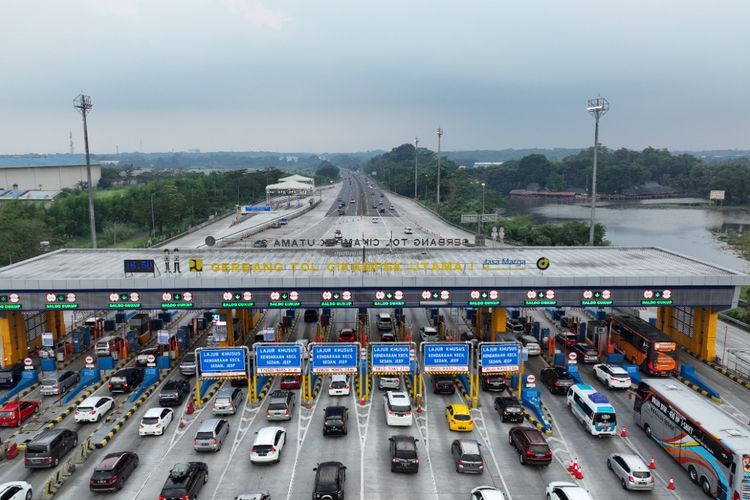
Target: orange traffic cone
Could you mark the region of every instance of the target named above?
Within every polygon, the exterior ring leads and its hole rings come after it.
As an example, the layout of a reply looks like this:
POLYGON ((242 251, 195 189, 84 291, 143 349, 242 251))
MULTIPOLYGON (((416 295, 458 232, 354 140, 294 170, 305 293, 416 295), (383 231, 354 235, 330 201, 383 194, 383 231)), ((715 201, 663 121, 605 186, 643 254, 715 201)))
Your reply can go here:
POLYGON ((569 473, 573 473, 576 469, 577 467, 577 463, 572 459, 571 459, 567 468, 567 469, 569 473))
POLYGON ((360 400, 360 402, 361 406, 365 406, 366 402, 366 400, 363 396, 360 400))
POLYGON ((627 430, 625 426, 623 426, 620 435, 620 437, 624 438, 628 437, 628 435, 627 430))
POLYGON ((653 470, 657 468, 656 467, 655 462, 653 457, 651 457, 649 463, 649 469, 653 470))
POLYGON ((671 490, 675 490, 676 489, 674 481, 674 479, 671 475, 668 483, 667 488, 667 489, 671 490))
POLYGON ((179 428, 182 429, 185 427, 185 423, 184 419, 180 419, 179 424, 179 428))
POLYGON ((579 480, 584 478, 583 474, 582 469, 580 465, 577 465, 577 467, 574 472, 575 478, 579 480))

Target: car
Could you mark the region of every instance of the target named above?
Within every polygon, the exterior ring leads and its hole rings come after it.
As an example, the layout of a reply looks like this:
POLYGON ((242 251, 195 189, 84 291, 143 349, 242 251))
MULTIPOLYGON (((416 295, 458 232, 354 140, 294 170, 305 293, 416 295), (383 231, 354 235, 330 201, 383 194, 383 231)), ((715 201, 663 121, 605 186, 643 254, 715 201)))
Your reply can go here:
POLYGON ((578 356, 578 360, 584 363, 598 363, 599 359, 598 352, 594 347, 589 345, 585 343, 575 343, 572 349, 578 356))
POLYGON ((613 364, 595 364, 593 367, 593 372, 596 377, 610 389, 616 388, 629 389, 632 384, 631 378, 628 372, 621 366, 613 364))
POLYGON ((323 431, 323 435, 325 436, 333 434, 344 435, 348 434, 348 408, 344 406, 330 406, 325 408, 324 412, 323 431))
POLYGON ((294 393, 287 391, 275 390, 269 396, 269 403, 266 412, 266 416, 269 421, 282 420, 291 420, 293 411, 295 404, 295 400, 294 393))
POLYGON ((286 440, 286 430, 281 427, 272 426, 262 428, 256 432, 256 437, 251 449, 250 460, 253 463, 278 463, 281 457, 281 453, 286 440))
POLYGON ((316 309, 306 309, 303 317, 305 322, 307 323, 314 322, 318 321, 319 315, 318 310, 316 309))
POLYGON ((433 388, 433 393, 440 394, 454 394, 456 389, 454 383, 452 375, 444 374, 433 374, 431 377, 433 388))
POLYGON ((114 399, 111 397, 88 397, 78 405, 74 413, 74 419, 76 423, 85 422, 97 422, 108 412, 114 408, 114 399))
POLYGON ((381 342, 395 342, 396 338, 394 333, 392 332, 383 332, 381 335, 381 342))
POLYGON ((378 223, 379 221, 379 217, 372 217, 371 220, 372 223, 378 223))
POLYGON ((411 426, 413 422, 413 416, 410 397, 406 392, 398 391, 387 391, 384 397, 384 409, 386 420, 386 424, 390 426, 411 426))
POLYGON ((27 468, 46 468, 57 467, 64 456, 77 446, 78 442, 78 437, 76 432, 66 428, 55 427, 57 428, 45 430, 35 436, 31 441, 27 443, 24 458, 24 466, 27 468))
POLYGON ((523 334, 525 330, 524 326, 519 320, 515 319, 511 319, 506 322, 506 332, 514 334, 523 334))
POLYGON ((280 384, 279 383, 280 388, 284 390, 299 389, 301 386, 301 380, 300 376, 292 375, 286 375, 281 377, 280 384))
POLYGON ((32 485, 24 481, 13 481, 0 484, 0 499, 5 500, 31 500, 33 495, 32 485))
POLYGON ((344 491, 346 466, 337 461, 320 462, 313 470, 316 472, 312 496, 312 500, 344 500, 344 491))
POLYGON ((116 372, 109 380, 108 387, 110 393, 120 393, 131 392, 137 388, 142 383, 144 376, 144 370, 140 368, 131 367, 133 368, 124 368, 116 372))
POLYGON ((336 229, 334 232, 334 238, 338 239, 336 240, 341 240, 342 238, 342 232, 340 229, 336 229))
POLYGON ((465 404, 455 404, 455 403, 445 407, 445 412, 449 427, 449 430, 454 431, 460 431, 469 432, 473 430, 474 426, 469 407, 465 404))
POLYGON ((498 489, 492 486, 479 486, 472 489, 470 493, 470 500, 505 500, 503 493, 498 489))
POLYGON ((400 378, 396 376, 379 376, 378 379, 378 390, 394 390, 398 391, 400 388, 400 378))
POLYGON ((148 409, 141 419, 139 427, 139 436, 154 435, 163 435, 166 428, 172 421, 174 416, 173 410, 169 408, 156 407, 148 409))
POLYGON ((404 234, 410 235, 413 234, 413 229, 410 227, 405 227, 404 232, 404 234))
POLYGON ((494 398, 494 407, 500 416, 502 422, 523 422, 524 416, 522 406, 520 401, 514 397, 510 396, 503 396, 494 398))
POLYGON ((507 380, 501 375, 481 375, 481 386, 483 391, 490 392, 504 392, 507 388, 507 380))
POLYGON ((160 500, 195 500, 204 484, 208 481, 208 465, 204 462, 193 461, 184 463, 177 463, 172 467, 159 495, 160 500))
POLYGON ((239 388, 230 386, 219 389, 214 399, 212 406, 212 414, 217 415, 234 415, 244 402, 245 396, 244 391, 239 388))
POLYGON ((179 370, 182 375, 187 376, 192 376, 196 374, 196 358, 194 352, 188 352, 182 359, 179 365, 179 370))
POLYGON ((573 483, 562 481, 555 481, 548 484, 546 488, 546 499, 549 500, 593 500, 592 499, 587 490, 573 483))
POLYGON ((234 497, 234 500, 271 500, 271 496, 268 490, 257 490, 255 491, 247 492, 234 497))
POLYGON ((283 217, 279 219, 279 224, 282 225, 287 225, 288 223, 288 219, 285 217, 283 217))
POLYGON ((457 439, 452 442, 450 450, 454 463, 456 472, 463 473, 472 473, 479 474, 483 473, 485 464, 481 452, 481 446, 476 440, 466 439, 457 439))
POLYGON ((30 418, 35 414, 39 412, 39 402, 33 401, 11 401, 0 406, 0 427, 17 427, 30 418))
POLYGON ((352 204, 356 203, 356 200, 352 199, 350 200, 350 204, 352 204))
POLYGON ((570 332, 563 332, 555 335, 555 339, 556 343, 565 348, 572 348, 575 343, 578 342, 578 335, 574 333, 570 332))
POLYGON ((551 393, 561 395, 566 394, 568 390, 575 382, 568 372, 566 368, 557 366, 555 367, 549 367, 542 369, 540 376, 541 381, 545 384, 551 393))
POLYGON ((655 479, 648 467, 640 456, 634 454, 612 453, 607 460, 607 467, 619 478, 621 486, 627 490, 653 490, 655 485, 655 479))
POLYGON ((380 208, 379 209, 379 213, 381 213, 381 214, 386 212, 386 209, 382 207, 380 208))
POLYGON ((193 441, 193 450, 201 452, 205 451, 218 452, 221 450, 224 441, 227 437, 229 433, 229 421, 225 419, 215 418, 202 420, 195 434, 193 441))
POLYGON ((523 465, 531 464, 540 465, 549 465, 552 460, 552 452, 542 432, 536 428, 520 426, 516 426, 509 429, 509 444, 515 448, 518 454, 520 463, 523 465))
POLYGON ((9 388, 13 388, 21 380, 22 374, 24 370, 23 365, 19 364, 15 364, 7 367, 0 368, 0 387, 9 388))
POLYGON ((328 396, 348 396, 350 393, 350 383, 348 375, 337 374, 331 375, 331 381, 328 387, 328 396))
POLYGON ((159 352, 159 347, 151 347, 149 348, 141 349, 136 356, 136 360, 135 364, 139 367, 146 367, 148 364, 148 355, 158 356, 159 352))
POLYGON ((342 328, 339 332, 338 338, 338 342, 356 342, 356 337, 353 329, 349 328, 342 328))
POLYGON ((127 480, 139 464, 139 458, 136 453, 128 451, 119 451, 106 455, 95 468, 89 482, 89 487, 90 491, 114 491, 121 490, 127 480))
POLYGON ((281 223, 279 221, 275 221, 269 226, 272 228, 277 229, 281 227, 281 223))
POLYGON ((71 387, 77 384, 80 380, 80 374, 76 371, 69 370, 65 371, 59 371, 48 373, 41 381, 41 386, 40 391, 43 396, 55 395, 60 395, 66 392, 71 387))
POLYGON ((399 434, 389 437, 391 464, 391 472, 404 472, 417 473, 419 469, 419 462, 416 444, 419 441, 412 436, 399 434))
POLYGON ((159 406, 177 406, 181 404, 185 398, 190 394, 191 390, 189 382, 184 379, 179 379, 175 380, 168 380, 161 388, 159 396, 159 406))
POLYGON ((528 356, 536 356, 541 354, 541 346, 535 337, 531 335, 520 335, 516 338, 522 345, 526 349, 528 356))
POLYGON ((420 328, 420 337, 422 341, 434 341, 438 340, 438 332, 436 328, 429 326, 424 326, 420 328))
POLYGON ((253 247, 256 248, 265 248, 269 245, 268 244, 267 240, 261 239, 256 239, 253 243, 253 247))

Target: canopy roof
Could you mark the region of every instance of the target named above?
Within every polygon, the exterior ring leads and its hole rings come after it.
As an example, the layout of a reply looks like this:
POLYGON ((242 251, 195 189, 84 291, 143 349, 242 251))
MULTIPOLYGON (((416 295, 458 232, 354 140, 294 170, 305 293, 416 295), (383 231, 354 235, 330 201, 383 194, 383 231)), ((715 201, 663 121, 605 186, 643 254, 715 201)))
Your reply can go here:
POLYGON ((314 179, 300 175, 296 174, 294 174, 294 175, 282 178, 279 179, 279 182, 288 182, 293 181, 305 183, 310 184, 314 184, 314 179))
POLYGON ((305 192, 312 191, 314 187, 313 185, 300 182, 296 181, 291 181, 287 182, 283 182, 266 186, 266 192, 305 192))

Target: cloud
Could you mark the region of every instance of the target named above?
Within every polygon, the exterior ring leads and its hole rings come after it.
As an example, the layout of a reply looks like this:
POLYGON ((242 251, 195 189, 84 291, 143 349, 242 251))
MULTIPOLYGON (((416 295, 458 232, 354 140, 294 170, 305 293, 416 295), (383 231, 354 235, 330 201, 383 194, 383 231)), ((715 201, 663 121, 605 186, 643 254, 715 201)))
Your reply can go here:
POLYGON ((251 23, 278 31, 289 21, 288 15, 283 11, 276 9, 276 10, 265 7, 262 3, 249 0, 221 0, 224 7, 231 12, 241 16, 251 23))

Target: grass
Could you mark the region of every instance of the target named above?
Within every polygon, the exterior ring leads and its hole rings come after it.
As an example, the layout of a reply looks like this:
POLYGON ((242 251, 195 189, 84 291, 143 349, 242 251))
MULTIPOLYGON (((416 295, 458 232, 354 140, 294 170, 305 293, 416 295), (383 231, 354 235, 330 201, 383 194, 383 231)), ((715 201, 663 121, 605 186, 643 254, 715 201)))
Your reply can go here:
POLYGON ((745 233, 741 234, 731 234, 723 235, 719 236, 720 239, 728 244, 738 251, 746 259, 750 259, 750 233, 745 233))

